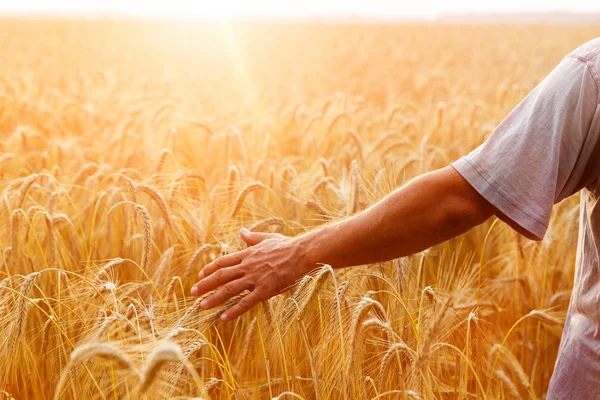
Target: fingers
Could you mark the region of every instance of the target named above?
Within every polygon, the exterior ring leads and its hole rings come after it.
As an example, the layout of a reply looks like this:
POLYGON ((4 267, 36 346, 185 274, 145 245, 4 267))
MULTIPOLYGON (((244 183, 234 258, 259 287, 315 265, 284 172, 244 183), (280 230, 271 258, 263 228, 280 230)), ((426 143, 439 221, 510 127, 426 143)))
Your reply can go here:
POLYGON ((240 229, 240 235, 243 240, 250 246, 253 246, 259 243, 272 234, 268 233, 252 232, 245 228, 240 229))
POLYGON ((201 302, 201 309, 209 309, 217 306, 223 303, 232 297, 237 295, 243 292, 244 290, 253 288, 246 280, 241 279, 229 282, 224 285, 215 293, 209 296, 201 302))
POLYGON ((198 275, 199 279, 202 279, 212 274, 216 271, 223 268, 234 266, 242 262, 246 252, 242 250, 231 254, 220 257, 208 264, 200 271, 198 275))
POLYGON ((191 291, 192 295, 196 296, 200 296, 208 292, 239 278, 243 275, 242 271, 238 268, 234 267, 230 267, 228 268, 223 268, 218 270, 214 273, 207 277, 201 280, 193 286, 191 291))
POLYGON ((235 305, 230 308, 221 315, 221 319, 224 321, 230 321, 238 317, 246 312, 256 305, 256 304, 264 299, 264 296, 260 294, 256 289, 249 294, 244 297, 235 305))

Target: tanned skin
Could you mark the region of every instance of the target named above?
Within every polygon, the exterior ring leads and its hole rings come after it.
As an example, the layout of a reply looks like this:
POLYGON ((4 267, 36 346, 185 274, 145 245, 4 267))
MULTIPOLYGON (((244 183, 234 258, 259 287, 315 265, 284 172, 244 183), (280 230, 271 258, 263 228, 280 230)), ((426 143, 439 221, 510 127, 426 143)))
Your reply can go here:
POLYGON ((247 290, 251 292, 220 316, 226 322, 238 317, 260 302, 268 299, 292 287, 301 278, 322 264, 330 264, 334 269, 380 262, 413 254, 457 236, 484 222, 497 212, 452 166, 448 167, 423 175, 391 193, 376 204, 356 215, 295 237, 269 233, 255 233, 243 228, 240 233, 248 248, 219 258, 207 265, 199 274, 199 281, 192 289, 192 295, 201 296, 215 289, 221 288, 202 301, 202 309, 210 309, 247 290))

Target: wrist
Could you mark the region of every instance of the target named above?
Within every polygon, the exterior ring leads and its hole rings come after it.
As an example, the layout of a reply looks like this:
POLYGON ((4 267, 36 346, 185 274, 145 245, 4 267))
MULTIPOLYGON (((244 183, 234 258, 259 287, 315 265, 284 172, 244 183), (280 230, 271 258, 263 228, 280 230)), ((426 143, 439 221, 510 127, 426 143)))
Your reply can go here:
POLYGON ((323 236, 323 229, 324 228, 295 237, 295 242, 296 256, 297 256, 302 269, 305 274, 310 272, 322 265, 329 263, 329 259, 325 253, 327 247, 322 245, 325 243, 323 236))

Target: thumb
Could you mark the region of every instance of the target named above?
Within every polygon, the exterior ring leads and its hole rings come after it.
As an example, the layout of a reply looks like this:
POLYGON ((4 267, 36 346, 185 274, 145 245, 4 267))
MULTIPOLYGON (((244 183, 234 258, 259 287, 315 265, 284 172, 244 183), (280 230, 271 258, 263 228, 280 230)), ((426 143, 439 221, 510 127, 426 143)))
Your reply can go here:
POLYGON ((243 240, 250 246, 253 246, 261 242, 269 236, 269 233, 252 232, 245 228, 240 229, 240 235, 243 240))

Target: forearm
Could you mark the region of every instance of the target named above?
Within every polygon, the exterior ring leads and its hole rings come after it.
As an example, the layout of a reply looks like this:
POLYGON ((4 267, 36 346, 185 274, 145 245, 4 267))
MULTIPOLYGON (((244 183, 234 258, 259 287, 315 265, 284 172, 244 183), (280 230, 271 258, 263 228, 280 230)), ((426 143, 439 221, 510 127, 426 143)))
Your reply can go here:
POLYGON ((309 265, 320 263, 329 264, 335 268, 366 264, 388 260, 416 253, 458 235, 483 222, 494 213, 493 207, 483 200, 451 166, 422 176, 394 192, 378 203, 354 217, 329 225, 298 238, 301 254, 305 254, 309 265))

